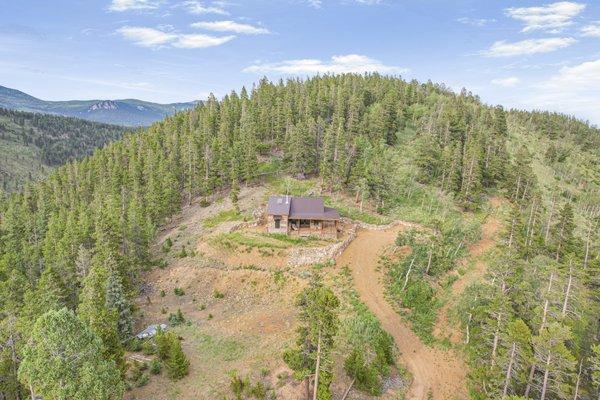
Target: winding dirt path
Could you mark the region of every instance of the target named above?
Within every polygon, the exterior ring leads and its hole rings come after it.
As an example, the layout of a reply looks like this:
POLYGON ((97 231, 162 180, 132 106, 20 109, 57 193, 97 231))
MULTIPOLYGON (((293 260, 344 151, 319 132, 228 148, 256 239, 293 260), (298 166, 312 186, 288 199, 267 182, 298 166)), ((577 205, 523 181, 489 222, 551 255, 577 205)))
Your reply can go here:
POLYGON ((457 343, 461 340, 462 334, 458 328, 450 325, 448 317, 448 312, 456 303, 466 288, 477 281, 483 278, 487 269, 486 263, 478 258, 493 248, 495 244, 494 239, 502 224, 497 214, 498 209, 502 203, 502 199, 498 198, 490 198, 490 204, 492 208, 492 212, 486 219, 482 227, 482 236, 480 240, 469 246, 469 256, 460 261, 459 265, 466 267, 471 260, 475 260, 473 268, 468 270, 454 282, 451 288, 450 298, 440 309, 433 333, 436 338, 441 339, 447 336, 452 343, 457 343))
POLYGON ((412 373, 413 381, 406 396, 406 400, 427 400, 431 394, 433 400, 442 400, 467 399, 466 380, 467 369, 461 359, 454 351, 429 347, 423 344, 387 301, 385 297, 385 288, 378 267, 380 258, 386 248, 393 244, 398 233, 404 226, 395 226, 383 231, 367 230, 360 230, 356 238, 348 247, 337 260, 337 265, 342 266, 346 265, 351 269, 355 286, 362 300, 381 322, 383 328, 393 336, 400 353, 400 362, 412 373))

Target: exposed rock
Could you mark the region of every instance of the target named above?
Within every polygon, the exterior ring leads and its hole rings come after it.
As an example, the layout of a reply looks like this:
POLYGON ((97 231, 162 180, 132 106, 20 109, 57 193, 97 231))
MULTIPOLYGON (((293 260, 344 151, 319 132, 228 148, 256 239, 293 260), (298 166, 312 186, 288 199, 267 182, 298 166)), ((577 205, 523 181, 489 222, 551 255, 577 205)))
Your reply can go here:
POLYGON ((104 101, 101 101, 94 104, 89 107, 88 112, 104 109, 107 110, 114 110, 118 109, 118 106, 116 102, 108 100, 104 101))

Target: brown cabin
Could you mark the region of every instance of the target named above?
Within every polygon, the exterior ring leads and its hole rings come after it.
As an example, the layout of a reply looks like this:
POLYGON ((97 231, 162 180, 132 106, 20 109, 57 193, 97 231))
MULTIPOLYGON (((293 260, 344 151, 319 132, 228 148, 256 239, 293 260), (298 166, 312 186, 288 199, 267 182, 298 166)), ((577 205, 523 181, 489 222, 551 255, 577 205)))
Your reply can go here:
POLYGON ((296 197, 285 195, 279 196, 270 196, 267 209, 267 229, 269 233, 281 233, 289 235, 306 236, 314 235, 319 236, 327 236, 337 238, 340 227, 340 216, 337 210, 324 206, 323 198, 303 197, 296 197))

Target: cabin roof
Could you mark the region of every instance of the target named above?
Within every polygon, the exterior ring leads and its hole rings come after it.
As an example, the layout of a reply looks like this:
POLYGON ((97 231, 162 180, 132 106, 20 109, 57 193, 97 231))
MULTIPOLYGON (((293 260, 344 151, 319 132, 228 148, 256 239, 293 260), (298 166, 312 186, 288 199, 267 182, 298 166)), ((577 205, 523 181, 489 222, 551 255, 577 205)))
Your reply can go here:
POLYGON ((284 195, 286 196, 271 196, 268 203, 267 212, 270 215, 276 215, 287 216, 293 219, 307 219, 330 220, 336 220, 340 219, 339 213, 334 208, 325 207, 322 198, 314 197, 295 197, 284 195))

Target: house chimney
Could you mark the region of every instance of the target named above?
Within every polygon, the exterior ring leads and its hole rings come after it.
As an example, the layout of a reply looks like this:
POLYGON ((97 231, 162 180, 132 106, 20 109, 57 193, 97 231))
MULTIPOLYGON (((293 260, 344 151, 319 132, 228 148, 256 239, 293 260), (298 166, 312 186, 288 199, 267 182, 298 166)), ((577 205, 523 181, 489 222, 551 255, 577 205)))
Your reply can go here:
POLYGON ((289 197, 286 193, 286 204, 289 204, 289 197))

